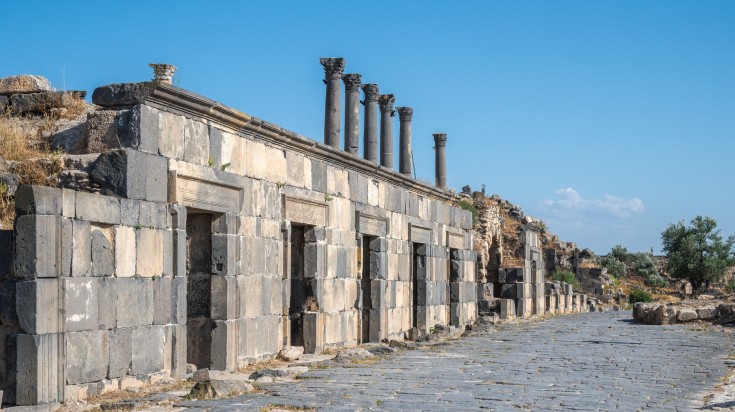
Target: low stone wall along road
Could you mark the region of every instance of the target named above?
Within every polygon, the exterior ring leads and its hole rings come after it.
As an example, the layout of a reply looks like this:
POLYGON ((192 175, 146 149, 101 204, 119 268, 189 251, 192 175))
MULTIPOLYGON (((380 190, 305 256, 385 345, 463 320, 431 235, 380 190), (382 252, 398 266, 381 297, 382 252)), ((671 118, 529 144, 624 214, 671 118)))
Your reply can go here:
POLYGON ((422 349, 402 351, 376 363, 346 364, 311 370, 295 382, 262 385, 267 394, 253 394, 225 400, 180 402, 177 406, 192 410, 206 409, 210 411, 258 410, 267 405, 285 405, 315 408, 319 410, 454 411, 490 410, 507 411, 525 410, 634 411, 680 411, 698 409, 703 405, 702 394, 718 384, 727 371, 724 360, 734 349, 732 335, 694 330, 685 326, 650 326, 632 323, 630 311, 560 316, 537 322, 506 325, 493 332, 484 333, 422 349))

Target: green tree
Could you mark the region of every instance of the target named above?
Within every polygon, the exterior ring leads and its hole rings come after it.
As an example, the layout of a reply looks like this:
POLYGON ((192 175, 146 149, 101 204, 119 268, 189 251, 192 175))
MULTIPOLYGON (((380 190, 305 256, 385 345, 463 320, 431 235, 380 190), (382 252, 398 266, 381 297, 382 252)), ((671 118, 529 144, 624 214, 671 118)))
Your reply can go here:
POLYGON ((735 255, 733 248, 735 237, 731 236, 724 240, 716 228, 717 224, 713 218, 698 216, 687 225, 683 221, 670 225, 662 234, 663 249, 667 254, 668 262, 667 267, 671 276, 689 281, 692 285, 694 292, 698 293, 703 288, 709 288, 710 284, 724 275, 727 267, 735 263, 735 255))
POLYGON ((626 262, 629 256, 629 254, 628 249, 621 245, 615 245, 611 250, 610 254, 608 255, 622 262, 626 262))
POLYGON ((611 254, 601 258, 601 263, 603 267, 607 268, 609 274, 615 277, 624 277, 627 273, 627 268, 625 264, 620 260, 611 254))

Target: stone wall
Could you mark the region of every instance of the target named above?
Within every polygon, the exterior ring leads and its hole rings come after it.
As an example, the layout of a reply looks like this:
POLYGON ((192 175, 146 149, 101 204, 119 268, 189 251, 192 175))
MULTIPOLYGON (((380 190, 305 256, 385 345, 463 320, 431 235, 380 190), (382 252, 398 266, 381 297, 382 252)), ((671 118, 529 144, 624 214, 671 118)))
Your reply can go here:
POLYGON ((313 141, 197 95, 166 84, 140 83, 105 86, 96 90, 92 100, 112 115, 93 117, 111 136, 94 140, 96 150, 104 151, 88 170, 99 194, 39 187, 23 187, 18 191, 13 273, 6 276, 1 289, 12 297, 17 320, 2 318, 2 333, 9 335, 4 343, 3 386, 17 404, 33 404, 81 398, 96 393, 184 373, 187 362, 225 371, 275 356, 284 346, 299 345, 312 352, 387 339, 415 338, 437 324, 464 326, 477 317, 475 261, 471 213, 454 206, 451 194, 360 158, 313 141))

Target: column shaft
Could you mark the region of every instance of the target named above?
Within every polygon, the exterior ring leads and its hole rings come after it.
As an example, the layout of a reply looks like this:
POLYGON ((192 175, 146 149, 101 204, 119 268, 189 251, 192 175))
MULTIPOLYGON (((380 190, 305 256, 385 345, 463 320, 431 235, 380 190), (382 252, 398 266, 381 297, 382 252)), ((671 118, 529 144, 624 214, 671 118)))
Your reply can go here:
POLYGON ((447 188, 446 179, 446 156, 445 151, 447 136, 446 134, 433 134, 435 142, 435 163, 436 185, 438 188, 445 189, 447 188))
POLYGON ((359 155, 359 145, 360 111, 359 107, 360 103, 360 96, 361 74, 345 74, 342 79, 345 85, 345 135, 344 150, 355 155, 359 155))
POLYGON ((393 105, 395 101, 394 95, 390 94, 383 95, 380 95, 378 102, 380 106, 381 116, 380 139, 381 153, 380 162, 381 166, 391 169, 394 167, 393 154, 393 129, 392 118, 394 114, 393 111, 393 105))
POLYGON ((411 124, 413 112, 413 109, 409 107, 398 107, 397 110, 399 114, 400 123, 399 142, 399 172, 403 174, 412 175, 411 130, 411 124))
POLYGON ((341 97, 340 82, 344 68, 344 59, 340 58, 321 58, 320 62, 324 68, 325 74, 326 93, 325 110, 324 143, 339 150, 340 142, 340 113, 341 97))
POLYGON ((377 115, 377 105, 379 92, 377 84, 364 84, 362 87, 364 94, 365 115, 364 116, 364 132, 363 136, 364 142, 364 159, 378 163, 378 137, 377 126, 378 122, 377 115))

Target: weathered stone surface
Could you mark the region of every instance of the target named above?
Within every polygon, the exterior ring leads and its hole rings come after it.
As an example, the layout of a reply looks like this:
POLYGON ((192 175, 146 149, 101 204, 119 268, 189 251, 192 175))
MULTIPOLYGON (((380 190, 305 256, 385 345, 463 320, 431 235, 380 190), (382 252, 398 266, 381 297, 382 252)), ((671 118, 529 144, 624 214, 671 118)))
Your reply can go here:
POLYGON ((210 375, 208 367, 203 369, 199 369, 193 372, 192 379, 195 382, 203 382, 210 381, 210 375))
POLYGON ((13 230, 0 230, 0 281, 2 281, 8 277, 13 263, 12 259, 13 257, 13 230))
POLYGON ((98 279, 86 277, 88 278, 69 278, 63 279, 64 291, 64 299, 65 331, 81 331, 97 329, 99 324, 99 315, 98 311, 99 305, 99 286, 98 279))
POLYGON ((696 312, 699 319, 704 320, 712 320, 716 319, 719 313, 718 308, 713 306, 708 306, 706 307, 701 307, 696 309, 696 312))
POLYGON ((1 191, 0 196, 5 196, 9 197, 14 196, 20 184, 20 176, 14 173, 0 173, 0 191, 1 191))
POLYGON ((101 227, 92 225, 91 230, 92 262, 92 276, 112 276, 115 272, 115 257, 113 233, 113 228, 109 227, 101 227))
POLYGON ((131 370, 134 375, 148 374, 160 371, 164 369, 164 357, 165 337, 164 328, 160 326, 147 326, 133 329, 132 336, 132 347, 133 349, 132 356, 131 370))
POLYGON ((132 328, 118 328, 109 331, 109 366, 107 374, 107 379, 118 378, 127 375, 130 371, 132 359, 132 328))
POLYGON ((62 401, 60 390, 59 362, 63 362, 63 354, 59 353, 59 340, 62 335, 56 334, 26 335, 22 334, 16 336, 14 344, 17 351, 16 398, 16 405, 31 405, 62 401))
POLYGON ((120 224, 120 203, 119 199, 111 196, 106 196, 90 193, 78 192, 76 196, 76 219, 85 220, 98 223, 113 224, 120 224))
POLYGON ((155 82, 143 82, 141 83, 119 83, 102 86, 95 89, 92 96, 92 102, 97 105, 105 107, 114 107, 131 106, 143 103, 155 87, 155 82))
POLYGON ((335 357, 335 361, 340 362, 348 362, 355 359, 359 360, 371 358, 375 356, 367 350, 362 348, 352 348, 350 349, 344 349, 339 351, 335 357))
POLYGON ((121 140, 118 134, 118 111, 114 110, 97 110, 99 111, 90 112, 87 117, 86 128, 84 136, 87 152, 94 153, 99 153, 114 149, 121 147, 121 140))
POLYGON ((97 160, 90 166, 90 178, 102 187, 110 190, 117 195, 126 198, 163 202, 167 202, 167 163, 166 158, 128 149, 112 151, 101 154, 97 160))
POLYGON ((18 317, 18 322, 21 330, 27 333, 36 335, 41 334, 56 333, 60 331, 59 282, 57 279, 37 279, 37 280, 17 282, 16 287, 16 309, 18 317))
POLYGON ((304 348, 300 346, 290 346, 285 348, 280 351, 278 355, 279 359, 290 362, 300 359, 303 355, 304 351, 304 348))
POLYGON ((153 321, 153 300, 152 281, 148 279, 125 278, 117 279, 116 285, 117 293, 116 305, 117 309, 117 327, 130 327, 146 325, 151 325, 153 321), (135 311, 130 309, 135 307, 135 311))
POLYGON ((17 75, 3 78, 0 78, 0 95, 7 94, 44 92, 51 91, 50 81, 45 77, 34 75, 17 75))
POLYGON ((653 324, 659 325, 676 324, 676 312, 675 308, 665 305, 661 305, 656 308, 653 324))
POLYGON ((15 206, 17 215, 29 215, 33 214, 40 215, 62 215, 62 193, 60 189, 44 186, 22 186, 15 192, 15 206))
POLYGON ((686 322, 698 319, 698 315, 696 310, 692 308, 682 308, 677 312, 676 317, 677 321, 682 322, 686 322))
POLYGON ((55 108, 62 108, 70 105, 79 100, 83 100, 86 95, 86 91, 63 91, 59 92, 45 92, 26 94, 15 94, 10 97, 10 106, 12 112, 19 113, 45 113, 55 108))
POLYGON ((61 151, 67 153, 83 153, 86 149, 86 142, 85 137, 87 129, 84 116, 82 118, 63 130, 59 131, 50 137, 52 149, 61 151))
POLYGON ((72 384, 91 382, 95 382, 103 379, 107 376, 109 360, 109 343, 108 332, 105 330, 93 330, 95 331, 76 332, 66 333, 66 379, 67 383, 72 384))

